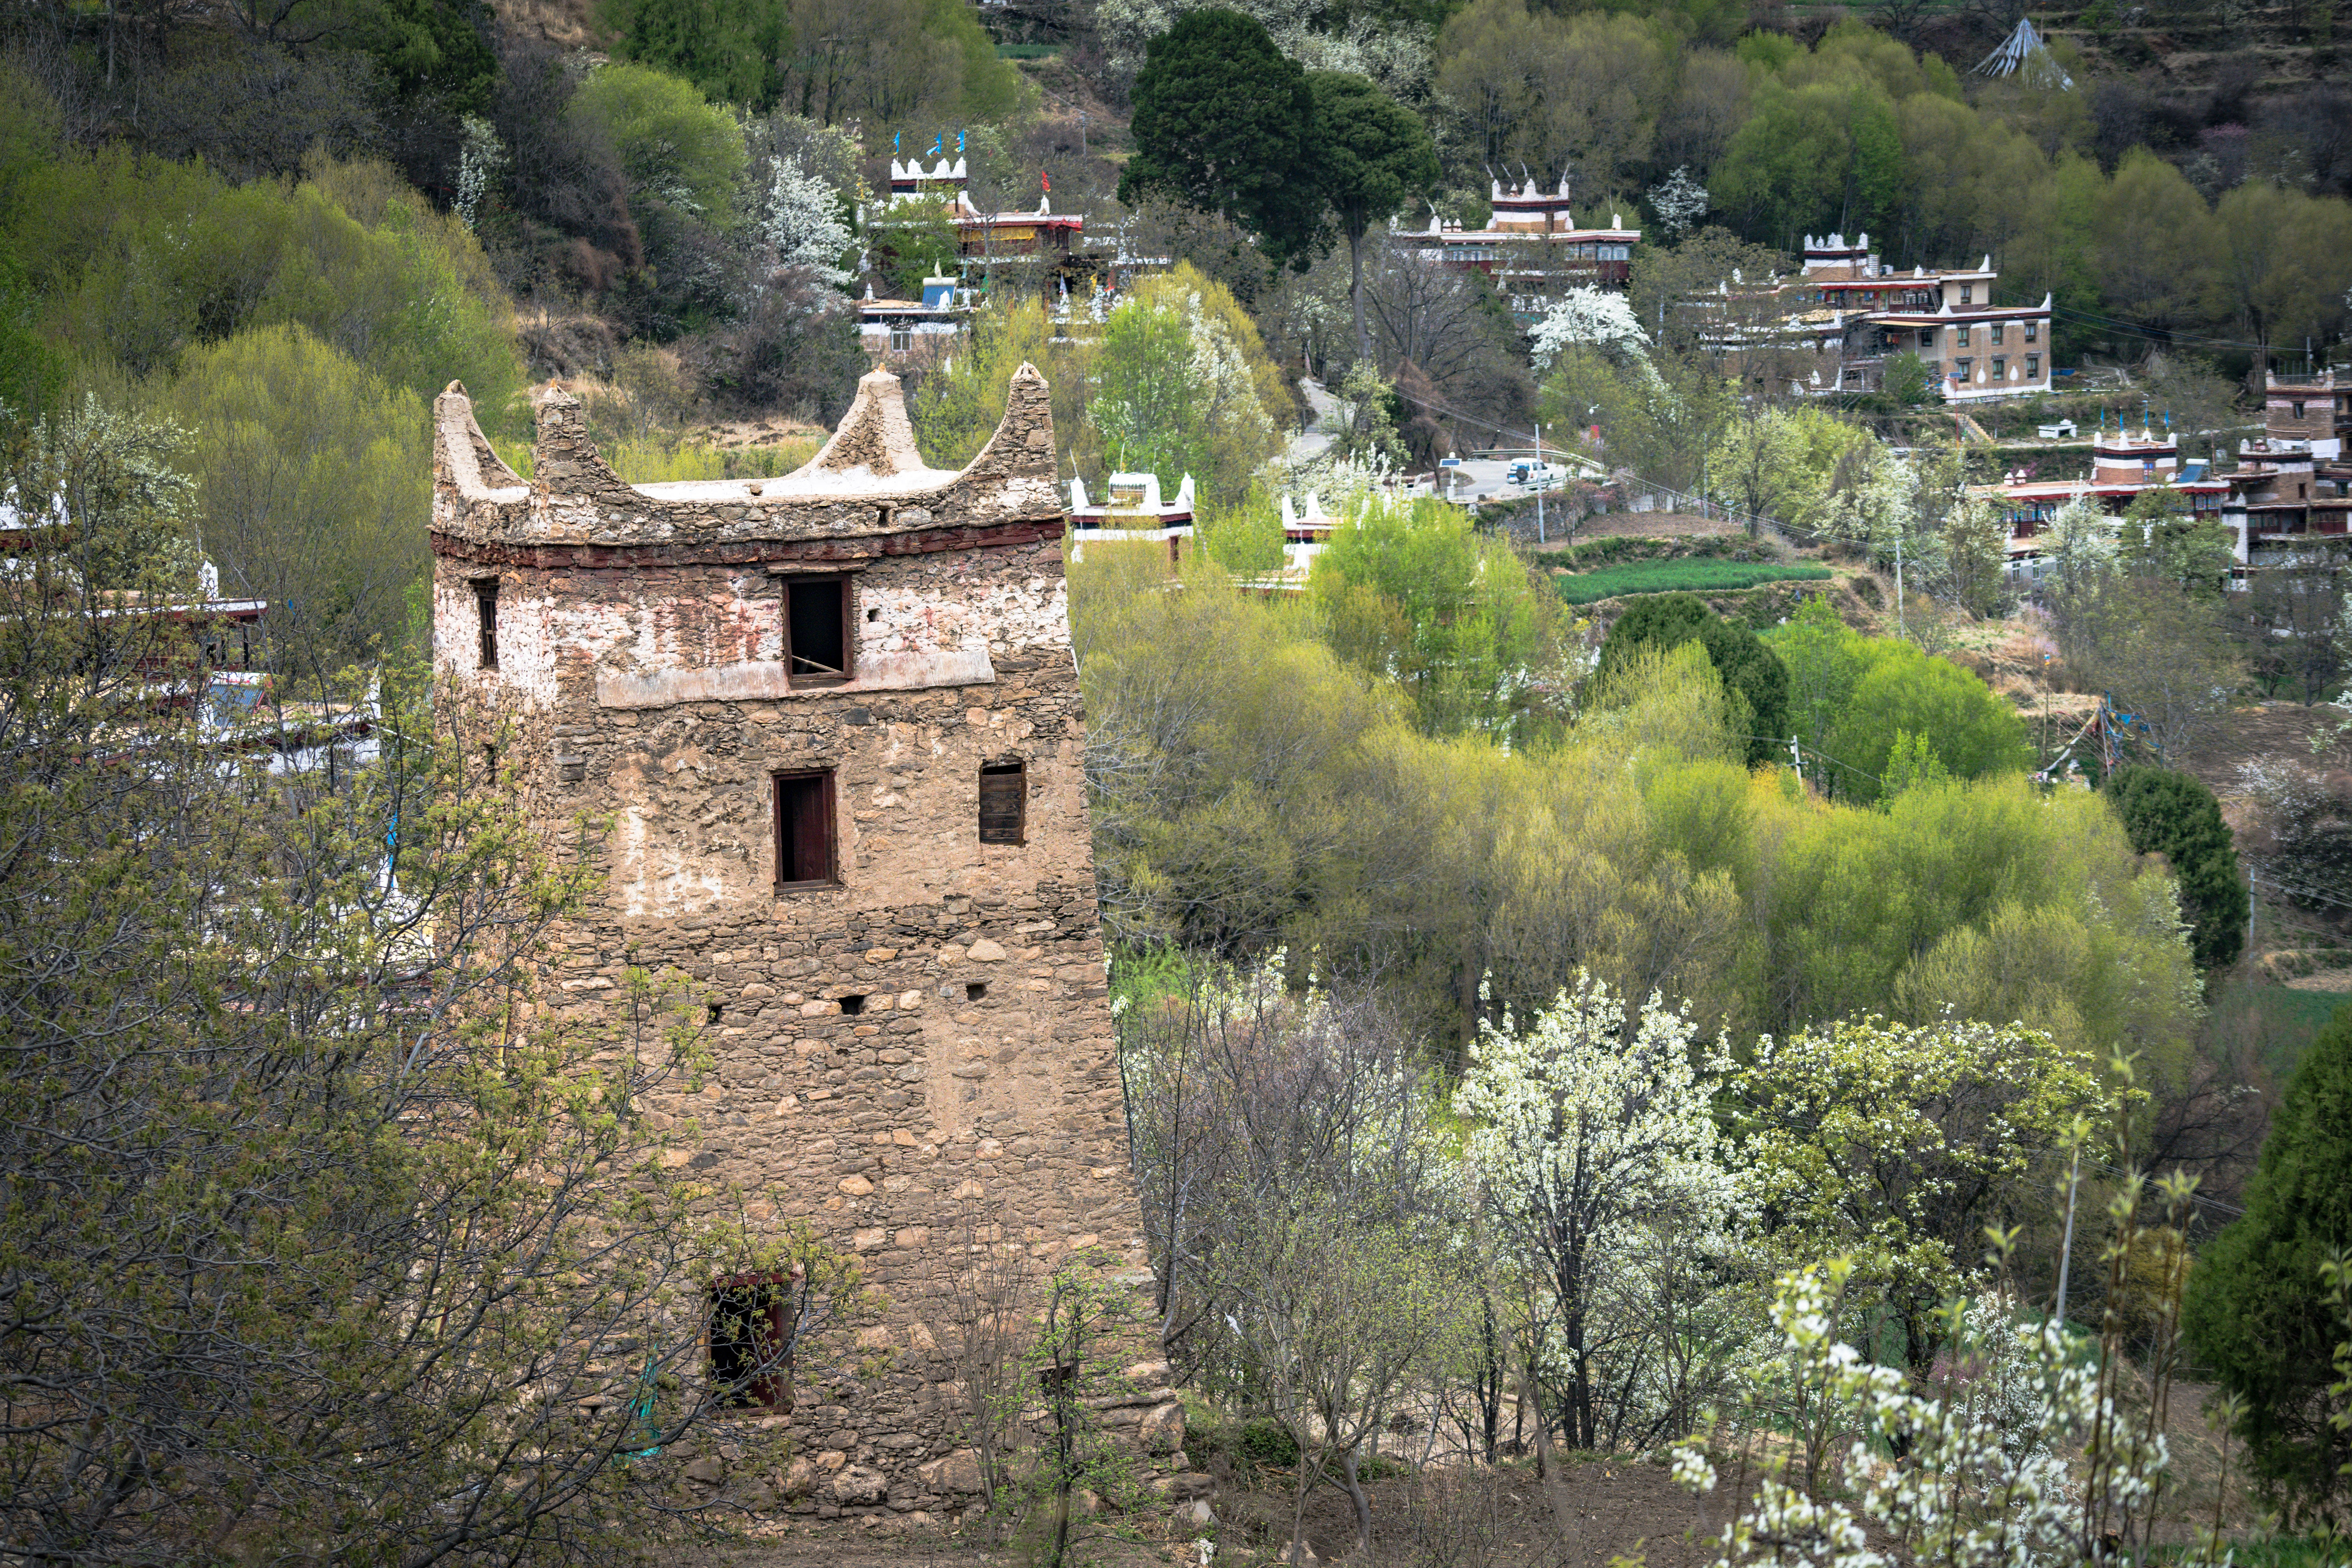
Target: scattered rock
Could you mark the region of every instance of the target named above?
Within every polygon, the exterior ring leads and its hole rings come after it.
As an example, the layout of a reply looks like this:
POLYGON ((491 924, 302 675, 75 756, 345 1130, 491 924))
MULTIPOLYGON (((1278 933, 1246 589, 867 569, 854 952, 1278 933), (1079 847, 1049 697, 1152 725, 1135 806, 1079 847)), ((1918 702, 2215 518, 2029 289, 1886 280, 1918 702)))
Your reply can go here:
MULTIPOLYGON (((1175 1373, 1171 1363, 1163 1359, 1136 1363, 1126 1368, 1122 1375, 1125 1380, 1140 1387, 1157 1387, 1173 1384, 1175 1373)), ((1117 1167, 1106 1167, 1106 1171, 1115 1171, 1117 1167)))
POLYGON ((815 1490, 820 1475, 816 1466, 805 1457, 796 1457, 791 1462, 784 1478, 783 1489, 787 1497, 796 1499, 807 1497, 815 1490))
POLYGON ((1174 1525, 1180 1531, 1205 1531, 1214 1528, 1219 1522, 1209 1502, 1204 1500, 1194 1500, 1178 1505, 1174 1512, 1174 1525))
POLYGON ((681 1472, 686 1479, 707 1485, 717 1486, 725 1480, 727 1472, 724 1461, 715 1455, 705 1455, 688 1463, 681 1472))
POLYGON ((1185 1432, 1184 1407, 1179 1403, 1171 1402, 1155 1407, 1145 1414, 1138 1428, 1138 1440, 1146 1452, 1160 1454, 1171 1453, 1181 1447, 1185 1432))
POLYGON ((752 1479, 745 1479, 730 1487, 726 1494, 728 1501, 751 1512, 770 1512, 777 1507, 778 1498, 775 1489, 766 1482, 752 1479))
POLYGON ((1148 1483, 1148 1488, 1156 1497, 1181 1501, 1208 1497, 1214 1489, 1214 1482, 1210 1476, 1198 1472, 1187 1472, 1168 1477, 1156 1479, 1148 1483))
POLYGON ((976 1450, 966 1447, 918 1467, 918 1475, 928 1489, 933 1492, 971 1495, 981 1492, 982 1489, 981 1467, 976 1450))
POLYGON ((1006 950, 992 940, 982 938, 971 944, 964 954, 970 961, 982 963, 1003 962, 1006 956, 1006 950))
POLYGON ((852 1465, 833 1478, 830 1489, 835 1500, 845 1507, 869 1507, 880 1504, 887 1495, 888 1482, 883 1474, 867 1467, 852 1465))

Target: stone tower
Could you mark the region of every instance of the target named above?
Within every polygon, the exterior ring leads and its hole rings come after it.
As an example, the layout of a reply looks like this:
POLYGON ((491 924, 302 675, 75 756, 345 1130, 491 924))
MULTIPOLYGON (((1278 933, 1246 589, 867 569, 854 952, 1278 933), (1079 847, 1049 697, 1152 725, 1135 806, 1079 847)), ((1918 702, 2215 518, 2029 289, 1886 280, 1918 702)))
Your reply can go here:
POLYGON ((835 1246, 856 1251, 893 1304, 863 1346, 895 1355, 883 1378, 825 1385, 804 1368, 793 1425, 820 1501, 904 1510, 951 1504, 938 1460, 955 1445, 946 1294, 960 1255, 959 1215, 982 1205, 1042 1266, 1083 1245, 1143 1262, 1106 988, 1082 766, 1083 715, 1069 637, 1047 385, 1023 366, 994 437, 962 471, 928 468, 917 452, 896 376, 867 374, 838 430, 807 466, 783 479, 627 485, 598 458, 572 396, 542 394, 530 482, 496 457, 457 384, 436 399, 434 658, 445 679, 474 688, 509 714, 551 816, 603 817, 601 887, 570 928, 556 977, 570 1005, 597 1006, 629 963, 691 976, 709 1004, 717 1081, 677 1112, 701 1130, 690 1163, 746 1191, 758 1223, 804 1217, 835 1246))

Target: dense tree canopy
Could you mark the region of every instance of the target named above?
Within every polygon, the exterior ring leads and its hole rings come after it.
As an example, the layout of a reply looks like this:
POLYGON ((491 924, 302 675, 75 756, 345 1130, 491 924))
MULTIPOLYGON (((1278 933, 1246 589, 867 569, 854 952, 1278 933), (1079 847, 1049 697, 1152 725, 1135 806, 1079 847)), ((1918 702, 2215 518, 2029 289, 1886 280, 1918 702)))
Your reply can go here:
POLYGON ((2231 836, 2213 793, 2193 775, 2173 770, 2127 765, 2110 773, 2102 787, 2124 824, 2136 851, 2164 854, 2179 883, 2183 913, 2192 927, 2192 947, 2200 967, 2221 968, 2234 962, 2242 947, 2251 902, 2231 836))
POLYGON ((2298 1527, 2344 1526, 2347 1502, 2345 1464, 2352 1456, 2352 1434, 2330 1422, 2336 1348, 2347 1339, 2345 1324, 2323 1287, 2320 1266, 2352 1245, 2352 1009, 2344 1009, 2315 1039, 2286 1087, 2245 1196, 2245 1211, 2203 1250, 2190 1277, 2183 1320, 2194 1352, 2226 1389, 2247 1401, 2238 1427, 2258 1475, 2282 1493, 2298 1527))
POLYGON ((1262 23, 1235 11, 1212 9, 1190 13, 1151 42, 1145 67, 1136 79, 1131 132, 1138 150, 1119 176, 1119 199, 1132 205, 1156 191, 1252 226, 1269 247, 1282 254, 1304 244, 1318 216, 1319 198, 1309 165, 1316 126, 1315 96, 1305 70, 1278 52, 1262 23))
POLYGON ((1369 357, 1370 351, 1364 321, 1363 241, 1368 228, 1432 186, 1439 174, 1436 151, 1425 123, 1364 77, 1320 70, 1308 75, 1316 118, 1314 143, 1309 152, 1316 181, 1350 246, 1351 296, 1358 355, 1369 357))
POLYGON ((1668 648, 1694 639, 1702 645, 1728 692, 1737 694, 1745 709, 1738 721, 1748 725, 1741 749, 1752 763, 1776 755, 1788 722, 1788 675, 1780 659, 1748 628, 1728 624, 1691 594, 1668 594, 1638 596, 1612 626, 1601 650, 1600 668, 1604 674, 1623 663, 1639 645, 1668 648))

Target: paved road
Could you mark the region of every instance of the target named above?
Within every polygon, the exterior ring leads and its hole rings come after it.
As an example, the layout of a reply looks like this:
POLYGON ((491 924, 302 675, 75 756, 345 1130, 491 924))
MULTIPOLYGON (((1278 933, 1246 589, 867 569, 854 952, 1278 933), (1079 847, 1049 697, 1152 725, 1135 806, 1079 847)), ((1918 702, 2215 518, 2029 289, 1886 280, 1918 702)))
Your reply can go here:
MULTIPOLYGON (((1532 488, 1511 483, 1507 473, 1517 458, 1472 459, 1465 459, 1450 480, 1442 480, 1433 493, 1465 502, 1491 499, 1515 499, 1534 494, 1532 488)), ((1287 451, 1288 461, 1295 465, 1323 454, 1332 444, 1339 416, 1339 402, 1332 393, 1312 378, 1302 378, 1299 384, 1317 418, 1313 427, 1292 436, 1287 451)), ((1433 493, 1426 483, 1414 487, 1419 493, 1433 493)), ((1561 466, 1560 459, 1553 459, 1554 467, 1561 466)))

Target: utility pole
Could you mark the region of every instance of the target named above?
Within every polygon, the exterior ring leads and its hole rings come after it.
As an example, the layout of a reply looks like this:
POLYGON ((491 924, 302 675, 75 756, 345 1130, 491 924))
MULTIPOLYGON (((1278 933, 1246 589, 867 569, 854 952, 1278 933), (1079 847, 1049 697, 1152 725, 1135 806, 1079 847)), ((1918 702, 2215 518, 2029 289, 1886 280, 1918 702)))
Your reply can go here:
POLYGON ((1539 420, 1536 425, 1536 475, 1538 509, 1538 545, 1547 542, 1544 501, 1544 471, 1541 425, 1539 420))
POLYGON ((2071 1167, 2062 1246, 2061 1261, 2056 1289, 2055 1319, 2060 1328, 2063 1328, 2066 1317, 2072 1235, 2074 1227, 2080 1159, 2080 1142, 2075 1146, 2071 1167))
POLYGON ((1898 533, 1895 544, 1895 564, 1898 617, 1898 635, 1907 638, 1907 626, 1905 620, 1903 563, 1903 537, 1898 533))

